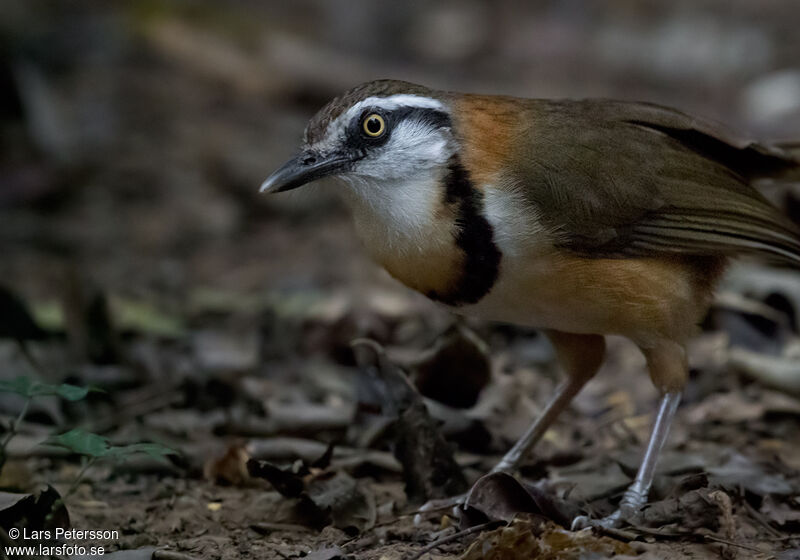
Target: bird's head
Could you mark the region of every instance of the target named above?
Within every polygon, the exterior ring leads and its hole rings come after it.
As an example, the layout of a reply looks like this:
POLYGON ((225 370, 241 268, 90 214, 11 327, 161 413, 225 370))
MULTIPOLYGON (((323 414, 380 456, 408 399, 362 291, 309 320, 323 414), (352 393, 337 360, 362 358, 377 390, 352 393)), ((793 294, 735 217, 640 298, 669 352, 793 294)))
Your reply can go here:
POLYGON ((439 169, 444 169, 456 149, 452 128, 448 94, 405 82, 389 80, 380 80, 363 84, 332 100, 313 117, 306 128, 300 152, 273 173, 261 186, 261 192, 273 193, 291 190, 324 177, 336 177, 357 188, 360 194, 368 196, 371 188, 395 187, 399 184, 411 183, 436 174, 439 169))

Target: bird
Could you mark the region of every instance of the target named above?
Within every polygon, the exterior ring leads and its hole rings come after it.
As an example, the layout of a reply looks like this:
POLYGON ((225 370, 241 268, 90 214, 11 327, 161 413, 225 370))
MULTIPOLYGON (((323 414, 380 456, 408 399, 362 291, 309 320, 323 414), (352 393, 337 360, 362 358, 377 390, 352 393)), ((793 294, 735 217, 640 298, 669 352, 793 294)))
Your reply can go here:
POLYGON ((540 329, 549 339, 565 376, 543 411, 491 472, 513 472, 539 439, 602 365, 607 334, 629 338, 643 353, 649 375, 661 397, 640 467, 614 513, 599 520, 580 515, 572 523, 574 529, 595 525, 618 527, 633 520, 647 501, 656 466, 688 378, 686 346, 710 307, 714 289, 733 257, 753 256, 794 267, 800 266, 800 230, 752 186, 758 181, 800 181, 800 143, 757 143, 741 139, 721 125, 657 104, 605 99, 568 100, 538 99, 444 91, 397 80, 377 80, 358 85, 327 103, 307 124, 299 153, 269 176, 259 190, 266 193, 285 192, 328 176, 339 180, 333 188, 352 212, 356 230, 368 253, 397 280, 457 314, 540 329))

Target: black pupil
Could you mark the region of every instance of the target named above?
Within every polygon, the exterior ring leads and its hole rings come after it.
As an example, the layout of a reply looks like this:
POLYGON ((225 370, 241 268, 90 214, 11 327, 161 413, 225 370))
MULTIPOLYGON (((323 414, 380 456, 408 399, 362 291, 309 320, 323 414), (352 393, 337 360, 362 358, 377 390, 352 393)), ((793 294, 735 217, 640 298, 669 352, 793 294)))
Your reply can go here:
POLYGON ((377 134, 381 129, 381 123, 379 119, 373 116, 368 118, 366 125, 368 131, 373 134, 377 134))

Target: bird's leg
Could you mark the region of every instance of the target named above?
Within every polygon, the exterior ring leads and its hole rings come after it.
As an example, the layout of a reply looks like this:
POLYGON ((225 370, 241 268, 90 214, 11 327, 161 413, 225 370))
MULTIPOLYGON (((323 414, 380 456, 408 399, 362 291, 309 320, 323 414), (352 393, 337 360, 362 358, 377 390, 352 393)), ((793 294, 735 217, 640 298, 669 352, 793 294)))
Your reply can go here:
POLYGON ((667 437, 677 408, 681 398, 681 393, 666 393, 662 398, 645 454, 634 481, 626 491, 620 503, 620 509, 623 518, 629 517, 636 514, 646 502, 650 488, 652 484, 658 459, 667 437))
POLYGON ((644 350, 653 382, 662 390, 662 397, 644 456, 634 481, 625 492, 621 500, 617 511, 603 519, 594 521, 585 516, 578 516, 571 525, 574 530, 595 524, 607 527, 617 527, 626 522, 632 521, 646 503, 650 488, 652 484, 658 460, 669 433, 670 427, 681 398, 681 389, 685 383, 688 371, 683 348, 671 343, 656 349, 644 350))
POLYGON ((595 375, 603 359, 605 348, 604 337, 597 335, 582 335, 553 331, 545 331, 554 348, 559 362, 564 369, 567 377, 558 387, 555 394, 546 405, 541 415, 533 422, 525 433, 490 472, 509 472, 514 470, 533 446, 538 442, 547 430, 587 382, 595 375))
MULTIPOLYGON (((567 379, 560 384, 555 394, 547 404, 543 412, 531 425, 522 437, 490 472, 510 472, 516 468, 528 452, 538 441, 580 390, 595 374, 601 365, 605 351, 605 339, 599 335, 574 334, 557 331, 545 331, 553 346, 559 362, 566 372, 567 379)), ((431 511, 464 503, 469 494, 446 499, 429 501, 419 511, 431 511)))
POLYGON ((490 472, 511 472, 516 468, 529 451, 541 438, 549 427, 585 384, 587 380, 579 378, 570 378, 561 382, 552 398, 546 405, 544 410, 529 427, 524 434, 493 468, 490 472))

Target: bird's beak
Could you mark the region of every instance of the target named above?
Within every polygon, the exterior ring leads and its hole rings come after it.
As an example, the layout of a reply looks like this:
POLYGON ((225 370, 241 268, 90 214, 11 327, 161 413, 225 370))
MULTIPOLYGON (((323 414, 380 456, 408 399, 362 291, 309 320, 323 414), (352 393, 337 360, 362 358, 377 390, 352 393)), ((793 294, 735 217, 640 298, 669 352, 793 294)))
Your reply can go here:
POLYGON ((326 155, 306 151, 299 154, 287 162, 270 175, 260 187, 260 193, 275 193, 291 190, 318 179, 335 174, 345 169, 351 159, 340 153, 334 153, 326 155))

